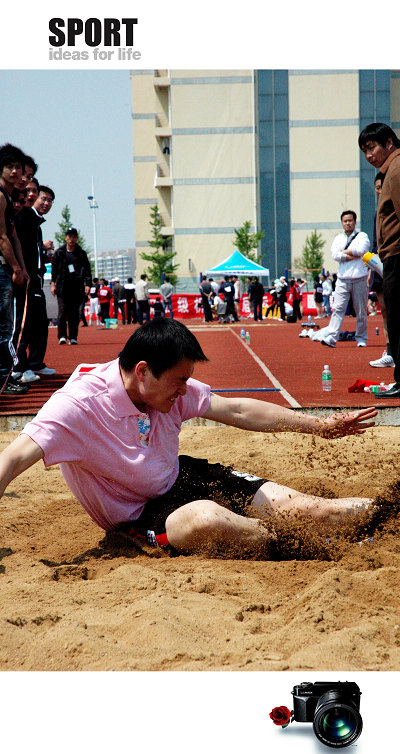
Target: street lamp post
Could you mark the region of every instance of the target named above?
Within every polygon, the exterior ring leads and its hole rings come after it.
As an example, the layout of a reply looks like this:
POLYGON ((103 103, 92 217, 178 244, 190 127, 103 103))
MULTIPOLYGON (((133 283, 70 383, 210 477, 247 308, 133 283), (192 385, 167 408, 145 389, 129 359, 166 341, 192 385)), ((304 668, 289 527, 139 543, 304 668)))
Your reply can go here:
POLYGON ((92 210, 93 214, 93 227, 94 249, 94 257, 95 277, 98 277, 97 260, 97 251, 96 228, 96 210, 98 207, 97 200, 96 202, 94 191, 94 181, 92 176, 92 195, 88 196, 89 206, 92 210))

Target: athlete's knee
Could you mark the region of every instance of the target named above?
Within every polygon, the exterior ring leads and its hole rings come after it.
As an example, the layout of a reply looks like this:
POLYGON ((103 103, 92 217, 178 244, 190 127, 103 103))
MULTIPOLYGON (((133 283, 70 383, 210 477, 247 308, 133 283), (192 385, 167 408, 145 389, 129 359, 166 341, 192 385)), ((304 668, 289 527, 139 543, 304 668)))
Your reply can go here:
POLYGON ((221 506, 210 500, 196 500, 181 507, 169 515, 166 521, 166 530, 169 542, 178 549, 186 547, 193 547, 194 544, 200 544, 209 540, 215 533, 218 529, 218 523, 221 513, 221 506))

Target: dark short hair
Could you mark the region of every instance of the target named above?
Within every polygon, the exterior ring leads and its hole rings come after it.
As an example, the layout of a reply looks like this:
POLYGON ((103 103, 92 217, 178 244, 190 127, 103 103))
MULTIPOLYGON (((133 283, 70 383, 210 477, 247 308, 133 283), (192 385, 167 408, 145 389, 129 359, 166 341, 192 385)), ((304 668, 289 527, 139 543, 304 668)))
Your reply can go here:
POLYGON ((364 128, 359 135, 358 142, 360 149, 370 141, 374 141, 384 147, 385 147, 389 138, 393 139, 393 143, 396 147, 400 147, 400 141, 396 134, 391 127, 384 123, 371 123, 364 128))
POLYGON ((25 155, 24 162, 24 167, 31 167, 34 175, 37 172, 38 166, 31 156, 27 155, 25 155))
POLYGON ((145 274, 141 274, 140 278, 143 280, 147 279, 147 275, 145 274))
POLYGON ((13 163, 20 163, 22 168, 24 167, 25 163, 25 155, 22 150, 8 142, 0 147, 0 172, 6 166, 13 163))
POLYGON ((158 378, 164 372, 173 367, 185 358, 195 362, 208 361, 197 339, 185 325, 175 319, 163 318, 155 318, 146 322, 134 332, 125 345, 119 356, 120 367, 127 372, 131 372, 139 361, 146 361, 154 377, 158 378))
POLYGON ((374 180, 374 184, 376 184, 377 180, 383 181, 383 174, 380 172, 378 172, 375 177, 374 180))
POLYGON ((340 217, 341 221, 345 215, 352 215, 355 221, 357 220, 357 216, 354 210, 346 210, 342 212, 340 217))
POLYGON ((36 186, 39 193, 39 191, 40 187, 39 182, 34 176, 29 180, 28 184, 29 186, 29 183, 35 183, 36 186))
POLYGON ((40 185, 39 188, 39 193, 43 192, 44 193, 48 193, 52 198, 54 202, 55 196, 55 195, 54 191, 50 188, 46 186, 42 185, 40 185))

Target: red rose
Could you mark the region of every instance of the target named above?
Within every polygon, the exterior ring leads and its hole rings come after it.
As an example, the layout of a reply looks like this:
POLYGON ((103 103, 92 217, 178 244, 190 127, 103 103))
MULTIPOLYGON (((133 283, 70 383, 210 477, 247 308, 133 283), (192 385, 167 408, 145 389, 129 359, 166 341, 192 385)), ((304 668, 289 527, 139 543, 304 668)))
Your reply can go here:
POLYGON ((285 706, 280 706, 274 708, 270 713, 270 717, 275 725, 282 726, 286 725, 290 722, 291 718, 291 711, 285 706))

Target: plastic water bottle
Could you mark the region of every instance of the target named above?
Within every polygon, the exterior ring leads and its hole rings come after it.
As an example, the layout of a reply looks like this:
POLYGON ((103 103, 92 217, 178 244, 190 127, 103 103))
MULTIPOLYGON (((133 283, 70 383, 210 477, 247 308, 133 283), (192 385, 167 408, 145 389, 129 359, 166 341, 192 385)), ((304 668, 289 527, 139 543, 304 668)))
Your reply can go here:
POLYGON ((245 337, 245 329, 242 327, 240 331, 240 336, 243 340, 245 337))
POLYGON ((245 334, 245 341, 247 345, 250 345, 250 335, 248 331, 245 334))
POLYGON ((325 391, 331 391, 332 387, 332 379, 331 372, 329 368, 329 365, 324 365, 324 368, 322 372, 322 390, 325 391))

